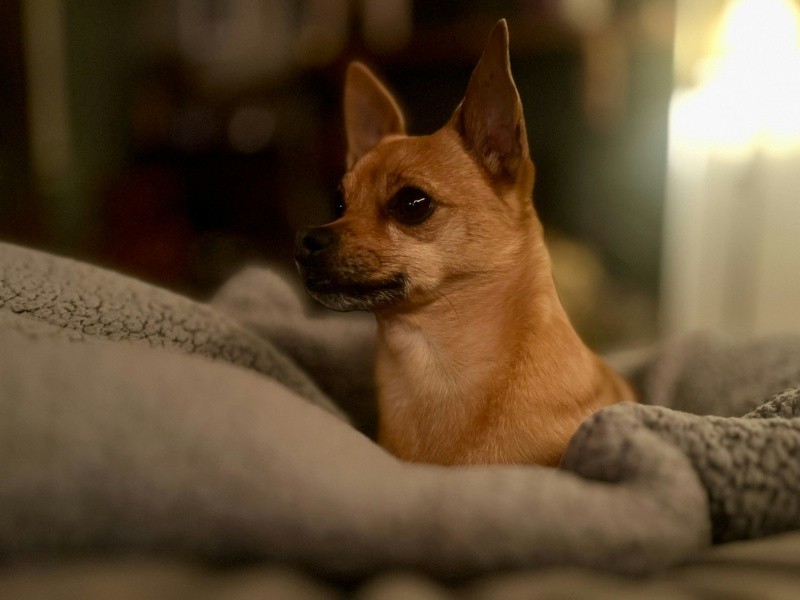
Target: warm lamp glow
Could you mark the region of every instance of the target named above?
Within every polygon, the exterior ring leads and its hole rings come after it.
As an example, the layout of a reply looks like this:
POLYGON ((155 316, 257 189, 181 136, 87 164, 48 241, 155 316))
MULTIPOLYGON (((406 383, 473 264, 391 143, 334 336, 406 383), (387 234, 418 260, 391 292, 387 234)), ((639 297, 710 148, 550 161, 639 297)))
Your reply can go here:
POLYGON ((672 110, 672 131, 686 140, 715 146, 735 153, 748 152, 759 146, 780 149, 800 145, 800 12, 793 0, 734 0, 726 10, 715 38, 712 54, 701 62, 698 69, 699 87, 675 95, 672 110))
POLYGON ((737 0, 728 7, 717 35, 716 46, 720 55, 737 55, 744 60, 753 60, 759 64, 799 49, 797 31, 797 8, 792 0, 737 0))

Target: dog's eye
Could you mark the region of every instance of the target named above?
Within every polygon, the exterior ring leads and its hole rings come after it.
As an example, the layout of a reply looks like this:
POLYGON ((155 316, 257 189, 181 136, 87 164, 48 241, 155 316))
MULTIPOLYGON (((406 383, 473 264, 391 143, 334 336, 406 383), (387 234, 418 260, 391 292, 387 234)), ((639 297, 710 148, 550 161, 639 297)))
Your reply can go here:
POLYGON ((341 218, 344 214, 346 209, 343 192, 340 186, 336 191, 333 198, 332 205, 332 211, 334 220, 341 218))
POLYGON ((388 208, 388 212, 394 219, 403 224, 408 225, 418 225, 427 219, 432 213, 435 205, 426 192, 414 187, 406 187, 398 191, 389 203, 388 208))

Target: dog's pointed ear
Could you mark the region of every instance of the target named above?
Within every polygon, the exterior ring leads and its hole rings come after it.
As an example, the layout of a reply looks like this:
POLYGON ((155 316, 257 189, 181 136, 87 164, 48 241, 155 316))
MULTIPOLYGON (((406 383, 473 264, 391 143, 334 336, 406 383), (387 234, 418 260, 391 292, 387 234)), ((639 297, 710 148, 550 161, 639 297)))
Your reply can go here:
POLYGON ((344 114, 347 142, 347 169, 351 168, 356 161, 388 135, 405 135, 405 127, 403 115, 396 102, 388 90, 366 66, 359 62, 351 62, 347 70, 344 98, 344 114))
POLYGON ((464 99, 453 115, 451 123, 482 163, 488 172, 493 176, 514 178, 522 160, 528 156, 528 146, 521 101, 511 73, 509 54, 509 36, 506 20, 502 19, 495 25, 481 58, 471 76, 464 99))

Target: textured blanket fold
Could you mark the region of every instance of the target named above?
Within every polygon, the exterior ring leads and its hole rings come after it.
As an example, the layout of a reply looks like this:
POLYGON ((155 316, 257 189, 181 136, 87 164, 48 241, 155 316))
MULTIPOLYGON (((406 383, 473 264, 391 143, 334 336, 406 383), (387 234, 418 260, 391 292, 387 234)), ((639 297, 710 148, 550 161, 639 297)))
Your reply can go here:
POLYGON ((341 414, 316 386, 267 340, 252 333, 232 320, 202 304, 125 276, 100 268, 34 251, 0 243, 0 309, 32 318, 65 329, 64 335, 74 340, 97 339, 144 341, 155 347, 166 347, 221 360, 253 369, 272 377, 317 404, 341 414))
POLYGON ((452 579, 515 566, 576 565, 639 574, 685 561, 711 543, 759 536, 800 527, 800 342, 791 340, 737 346, 696 338, 665 345, 632 375, 644 399, 662 406, 618 405, 597 412, 580 427, 559 470, 531 467, 442 468, 398 462, 337 415, 331 397, 364 432, 374 426, 370 384, 372 325, 367 319, 307 316, 289 285, 267 271, 250 269, 227 284, 210 305, 199 304, 111 272, 8 245, 0 245, 0 544, 3 556, 18 556, 110 550, 185 554, 217 560, 267 559, 298 564, 313 571, 353 578, 401 566, 452 579))
POLYGON ((800 419, 793 418, 800 414, 800 390, 794 388, 774 398, 743 418, 702 417, 678 412, 662 407, 631 405, 618 405, 599 412, 586 421, 573 439, 562 467, 607 481, 615 480, 614 474, 602 471, 598 474, 591 471, 596 468, 592 460, 587 464, 587 457, 607 450, 610 445, 626 444, 635 431, 642 429, 654 434, 662 441, 677 449, 689 459, 708 496, 714 541, 719 542, 753 538, 794 529, 800 527, 800 419))

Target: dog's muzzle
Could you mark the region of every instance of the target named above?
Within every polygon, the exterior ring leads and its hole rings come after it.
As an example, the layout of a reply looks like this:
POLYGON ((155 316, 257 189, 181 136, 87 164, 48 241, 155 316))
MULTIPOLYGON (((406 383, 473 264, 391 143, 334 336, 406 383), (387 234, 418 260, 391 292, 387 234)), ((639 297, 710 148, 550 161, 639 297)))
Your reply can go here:
POLYGON ((297 234, 295 245, 295 259, 299 273, 309 294, 320 303, 332 309, 340 311, 363 310, 374 310, 405 296, 406 280, 402 274, 396 274, 386 278, 376 279, 358 268, 358 264, 348 261, 337 255, 339 240, 338 233, 325 226, 305 230, 297 234))

